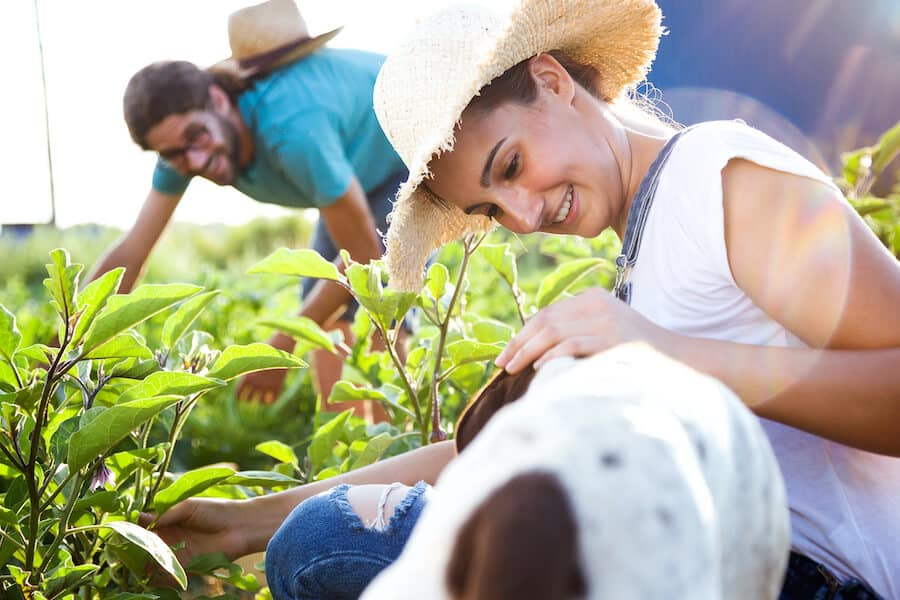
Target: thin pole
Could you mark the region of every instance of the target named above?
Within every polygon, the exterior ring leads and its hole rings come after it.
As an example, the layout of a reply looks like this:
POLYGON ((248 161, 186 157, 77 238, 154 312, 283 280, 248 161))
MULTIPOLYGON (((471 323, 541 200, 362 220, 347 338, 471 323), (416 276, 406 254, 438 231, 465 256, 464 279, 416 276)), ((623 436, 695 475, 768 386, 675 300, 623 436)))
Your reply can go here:
POLYGON ((51 211, 50 226, 56 226, 56 206, 53 163, 52 159, 48 97, 48 91, 43 47, 39 13, 38 0, 34 0, 35 18, 43 88, 44 112, 47 155, 47 161, 49 173, 51 211))

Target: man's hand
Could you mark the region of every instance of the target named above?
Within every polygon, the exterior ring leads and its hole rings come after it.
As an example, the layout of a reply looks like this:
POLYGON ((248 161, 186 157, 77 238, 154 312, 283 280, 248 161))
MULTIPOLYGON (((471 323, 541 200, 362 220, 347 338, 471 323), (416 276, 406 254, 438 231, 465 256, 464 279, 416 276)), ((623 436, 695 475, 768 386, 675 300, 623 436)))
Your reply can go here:
MULTIPOLYGON (((206 498, 193 498, 178 504, 162 515, 158 522, 150 528, 156 533, 169 545, 185 545, 175 553, 182 565, 187 564, 193 557, 216 552, 224 552, 230 561, 252 552, 242 527, 248 525, 247 519, 243 513, 241 501, 206 498)), ((139 523, 146 527, 151 525, 155 516, 146 513, 141 515, 139 523)))
MULTIPOLYGON (((278 397, 283 387, 287 373, 287 369, 269 369, 248 374, 241 378, 237 391, 237 397, 241 400, 256 401, 271 405, 278 397)), ((267 343, 277 349, 287 352, 292 352, 296 344, 295 340, 290 336, 277 332, 267 343)))
POLYGON ((287 373, 287 369, 271 369, 251 373, 244 376, 239 383, 237 390, 237 396, 239 400, 256 401, 265 404, 273 404, 278 397, 283 387, 287 373))

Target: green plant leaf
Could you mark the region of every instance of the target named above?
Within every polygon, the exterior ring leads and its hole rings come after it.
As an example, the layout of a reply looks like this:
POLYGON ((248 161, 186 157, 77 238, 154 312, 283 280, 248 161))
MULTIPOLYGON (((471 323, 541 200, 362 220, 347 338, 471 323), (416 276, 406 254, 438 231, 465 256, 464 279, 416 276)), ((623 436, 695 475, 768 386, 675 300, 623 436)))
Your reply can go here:
POLYGON ((509 244, 499 244, 497 245, 481 244, 476 252, 488 261, 491 266, 495 269, 511 288, 517 289, 517 268, 515 255, 511 252, 509 244))
POLYGON ((83 418, 81 428, 71 436, 68 455, 68 465, 71 470, 81 469, 94 459, 111 449, 132 431, 155 416, 164 409, 183 399, 181 396, 161 396, 125 402, 103 410, 86 423, 83 418))
POLYGON ((346 380, 340 380, 333 387, 327 402, 334 403, 352 401, 371 400, 385 403, 402 412, 411 418, 415 418, 415 414, 412 411, 398 403, 397 398, 403 393, 401 389, 390 384, 384 384, 381 389, 375 389, 370 387, 358 386, 346 380), (391 393, 392 397, 384 393, 386 387, 391 393))
POLYGON ((89 494, 79 499, 75 504, 73 510, 73 515, 77 515, 91 508, 97 508, 104 512, 110 513, 115 511, 119 508, 118 497, 116 490, 101 490, 89 494))
POLYGON ((81 582, 87 577, 98 570, 99 566, 92 564, 82 564, 75 566, 63 566, 57 569, 46 578, 43 583, 44 591, 47 597, 52 597, 75 586, 81 582))
POLYGON ((335 444, 344 433, 344 428, 353 410, 348 410, 341 413, 316 430, 308 449, 308 455, 314 472, 318 471, 331 454, 335 444))
POLYGON ((488 344, 471 340, 461 340, 448 344, 445 349, 451 363, 455 366, 468 363, 492 360, 498 356, 502 351, 504 346, 501 344, 488 344))
POLYGON ((425 286, 435 301, 439 302, 444 295, 446 290, 446 286, 449 280, 449 273, 447 269, 443 264, 435 262, 428 269, 425 282, 425 286))
POLYGON ((103 308, 110 297, 117 291, 124 273, 124 268, 117 268, 109 271, 87 284, 77 297, 77 303, 82 312, 74 330, 72 344, 77 345, 81 340, 96 316, 103 308))
POLYGON ((145 378, 151 374, 160 370, 159 363, 154 359, 143 359, 130 358, 125 360, 115 359, 103 362, 104 371, 108 376, 126 379, 141 379, 145 378))
POLYGON ((168 395, 187 396, 224 386, 224 381, 185 372, 158 371, 149 375, 142 381, 124 391, 119 397, 115 404, 128 402, 139 399, 168 395))
POLYGON ((900 120, 891 129, 882 134, 876 146, 876 149, 873 155, 872 170, 876 175, 880 175, 883 171, 893 160, 900 152, 900 120))
POLYGON ((581 278, 603 267, 609 267, 608 261, 601 258, 586 258, 562 263, 555 271, 544 278, 541 283, 537 293, 536 302, 538 308, 542 308, 552 303, 581 278))
POLYGON ((271 327, 306 341, 318 347, 334 353, 336 350, 333 342, 326 332, 312 319, 305 317, 296 317, 288 319, 263 319, 258 322, 261 326, 271 327))
POLYGON ((387 433, 381 433, 367 441, 364 449, 352 463, 350 470, 354 470, 366 466, 375 462, 380 459, 392 444, 394 441, 394 437, 387 433))
POLYGON ((169 486, 163 489, 155 495, 153 506, 159 516, 177 503, 201 493, 205 490, 230 477, 235 473, 233 469, 225 467, 204 467, 187 472, 183 474, 169 486))
POLYGON ((125 358, 134 358, 140 360, 147 360, 153 358, 153 353, 146 345, 143 339, 137 332, 133 331, 126 331, 95 347, 82 358, 85 359, 102 359, 125 358))
POLYGON ((79 421, 78 417, 72 417, 59 424, 57 429, 52 435, 51 442, 49 445, 49 451, 52 457, 58 461, 62 461, 66 457, 71 436, 77 431, 79 421))
POLYGON ((162 344, 167 348, 172 349, 189 329, 210 303, 221 293, 217 290, 213 290, 195 296, 184 302, 166 321, 163 327, 161 337, 162 344))
POLYGON ((366 265, 355 263, 346 268, 345 274, 353 292, 353 296, 358 302, 370 315, 374 319, 386 328, 390 327, 394 321, 402 319, 415 302, 418 293, 404 292, 382 286, 380 264, 376 261, 366 265))
POLYGON ((78 284, 78 278, 83 268, 82 264, 71 264, 68 252, 63 249, 55 249, 50 253, 51 263, 46 265, 49 277, 42 282, 51 294, 52 302, 61 318, 71 317, 76 313, 77 307, 75 300, 75 294, 78 284))
POLYGON ((185 566, 186 570, 192 573, 196 573, 207 574, 219 569, 226 569, 233 564, 227 557, 224 552, 216 552, 192 557, 185 566))
POLYGON ((233 345, 226 348, 214 363, 208 375, 210 377, 227 381, 251 372, 276 368, 297 368, 307 366, 304 361, 290 354, 263 343, 255 343, 247 345, 233 345))
POLYGON ((0 356, 14 367, 13 356, 19 348, 21 342, 22 336, 16 326, 16 317, 0 303, 0 356))
POLYGON ((274 471, 242 471, 234 474, 222 483, 229 485, 239 485, 251 487, 256 486, 270 488, 270 487, 291 486, 302 482, 294 478, 274 471))
POLYGON ((33 364, 51 364, 58 350, 43 344, 33 344, 19 349, 16 353, 18 357, 25 357, 32 361, 33 364))
POLYGON ((9 526, 16 527, 18 523, 18 519, 15 512, 3 506, 0 506, 0 524, 9 526))
POLYGON ((250 268, 247 272, 252 274, 259 273, 267 273, 324 279, 335 281, 342 281, 343 279, 335 265, 325 259, 315 251, 310 249, 291 250, 286 248, 282 248, 277 250, 272 254, 250 268))
POLYGON ((182 567, 169 547, 158 535, 133 523, 122 521, 107 522, 100 526, 111 529, 133 544, 139 547, 150 555, 155 562, 175 579, 183 590, 187 590, 187 577, 182 567))
POLYGON ((504 323, 490 319, 479 319, 471 325, 472 335, 480 342, 491 344, 508 342, 514 333, 514 329, 510 326, 504 323))
POLYGON ((276 440, 270 440, 256 445, 254 449, 282 463, 287 463, 295 466, 299 464, 298 458, 293 449, 288 445, 276 440))
POLYGON ((83 352, 88 352, 127 330, 171 306, 195 294, 203 288, 198 286, 183 284, 166 284, 162 285, 146 284, 140 286, 128 295, 114 295, 108 299, 106 305, 96 318, 85 335, 83 352))

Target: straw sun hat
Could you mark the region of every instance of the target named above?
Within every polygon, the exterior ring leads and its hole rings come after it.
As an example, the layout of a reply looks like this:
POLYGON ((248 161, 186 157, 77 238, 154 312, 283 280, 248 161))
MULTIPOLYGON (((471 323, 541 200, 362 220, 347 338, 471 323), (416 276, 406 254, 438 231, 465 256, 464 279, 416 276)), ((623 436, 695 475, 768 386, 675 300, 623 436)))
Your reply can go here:
POLYGON ((270 0, 238 10, 228 17, 228 35, 232 56, 216 64, 211 68, 229 71, 247 77, 271 70, 308 55, 320 48, 337 35, 341 27, 312 37, 294 0, 270 0))
POLYGON ((653 0, 521 0, 511 12, 500 16, 487 7, 474 5, 449 7, 421 20, 411 35, 387 58, 379 74, 374 91, 375 110, 383 130, 411 173, 397 194, 386 242, 386 262, 392 288, 414 291, 420 289, 426 259, 434 249, 470 233, 490 230, 492 220, 483 216, 469 216, 457 207, 441 207, 420 183, 429 176, 428 165, 431 160, 454 146, 454 129, 467 105, 481 88, 513 66, 544 51, 561 50, 580 63, 594 66, 600 74, 598 85, 603 98, 612 103, 645 78, 662 34, 661 13, 653 0))

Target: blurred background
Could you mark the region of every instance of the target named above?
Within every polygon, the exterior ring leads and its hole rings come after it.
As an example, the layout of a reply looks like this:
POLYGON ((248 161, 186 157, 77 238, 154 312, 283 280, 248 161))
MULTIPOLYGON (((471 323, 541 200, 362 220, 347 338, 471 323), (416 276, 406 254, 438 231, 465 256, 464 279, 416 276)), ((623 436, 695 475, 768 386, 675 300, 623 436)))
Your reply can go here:
MULTIPOLYGON (((105 0, 4 0, 0 5, 0 40, 5 82, 0 109, 5 118, 5 141, 0 146, 0 222, 7 237, 28 231, 13 224, 53 223, 63 228, 78 224, 96 224, 122 229, 131 224, 149 188, 154 157, 132 144, 121 117, 121 95, 129 77, 146 63, 165 58, 183 58, 207 65, 228 55, 226 15, 247 4, 247 0, 156 0, 152 2, 105 0)), ((686 124, 708 119, 741 118, 795 148, 831 174, 840 167, 840 152, 871 143, 900 117, 900 0, 659 0, 668 29, 649 80, 677 121, 686 124)), ((332 45, 385 52, 418 18, 448 0, 301 0, 299 4, 313 33, 345 25, 332 45)), ((285 215, 285 210, 252 202, 233 190, 196 180, 175 214, 175 222, 240 224, 254 218, 285 215)))

